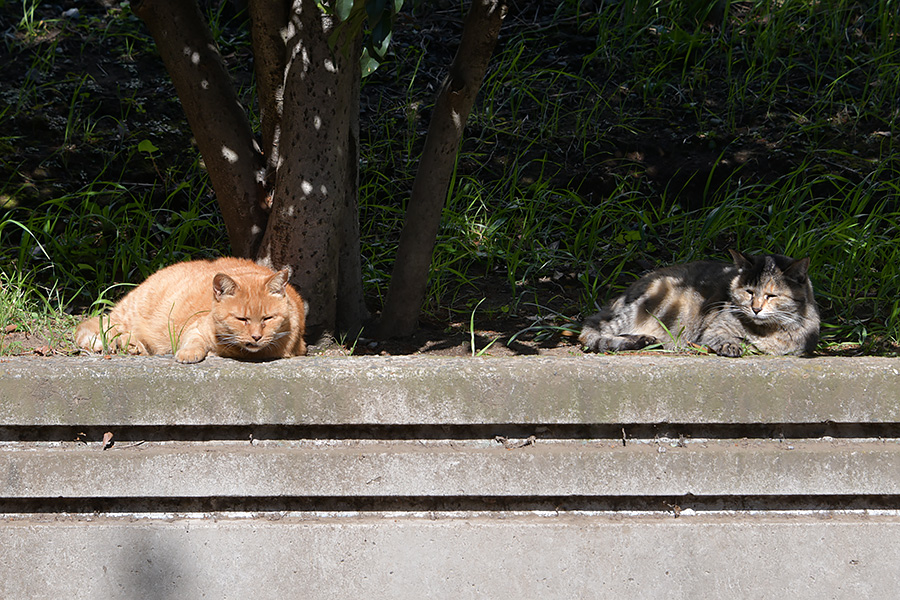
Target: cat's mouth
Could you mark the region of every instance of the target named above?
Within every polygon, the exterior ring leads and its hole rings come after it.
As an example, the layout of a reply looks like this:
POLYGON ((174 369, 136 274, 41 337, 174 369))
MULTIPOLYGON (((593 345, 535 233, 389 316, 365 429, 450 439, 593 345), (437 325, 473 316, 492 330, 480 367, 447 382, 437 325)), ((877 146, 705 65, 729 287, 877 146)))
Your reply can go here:
POLYGON ((764 325, 771 326, 778 325, 779 323, 777 316, 771 313, 760 314, 755 314, 751 312, 747 313, 752 322, 756 323, 758 325, 764 325))

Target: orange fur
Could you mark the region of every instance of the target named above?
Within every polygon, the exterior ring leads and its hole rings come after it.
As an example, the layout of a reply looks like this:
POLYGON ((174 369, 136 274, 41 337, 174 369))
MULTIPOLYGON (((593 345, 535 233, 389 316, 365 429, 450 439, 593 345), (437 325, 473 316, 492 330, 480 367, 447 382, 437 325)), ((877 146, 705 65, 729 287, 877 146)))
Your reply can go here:
POLYGON ((177 362, 192 363, 201 361, 210 353, 225 357, 248 360, 261 360, 305 355, 305 310, 302 298, 287 281, 291 275, 288 268, 275 272, 244 258, 220 258, 212 261, 200 260, 175 264, 158 271, 124 297, 107 315, 86 320, 77 327, 75 334, 77 344, 86 349, 99 352, 104 350, 104 338, 109 349, 122 348, 133 354, 165 354, 174 352, 177 362))

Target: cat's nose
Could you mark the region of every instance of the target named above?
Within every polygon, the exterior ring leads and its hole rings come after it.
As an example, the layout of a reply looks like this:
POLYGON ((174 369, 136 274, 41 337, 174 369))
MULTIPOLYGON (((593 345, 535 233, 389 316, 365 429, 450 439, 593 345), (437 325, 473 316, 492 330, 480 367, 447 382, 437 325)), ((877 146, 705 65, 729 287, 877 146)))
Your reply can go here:
POLYGON ((252 338, 254 342, 258 342, 261 339, 262 335, 258 334, 254 334, 250 336, 252 338))
POLYGON ((758 314, 761 312, 762 308, 763 307, 759 307, 754 306, 752 309, 754 313, 754 314, 758 314))

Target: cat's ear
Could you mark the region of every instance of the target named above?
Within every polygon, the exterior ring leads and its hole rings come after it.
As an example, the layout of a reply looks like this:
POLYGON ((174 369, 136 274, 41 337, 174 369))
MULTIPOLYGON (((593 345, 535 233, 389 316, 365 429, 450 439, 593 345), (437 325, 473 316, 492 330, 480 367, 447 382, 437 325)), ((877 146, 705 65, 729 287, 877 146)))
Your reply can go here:
POLYGON ((213 288, 215 300, 219 301, 226 296, 232 296, 236 293, 237 285, 233 279, 227 275, 219 272, 213 279, 213 288))
POLYGON ((291 270, 290 267, 284 267, 270 277, 266 283, 266 289, 271 295, 280 296, 285 296, 285 289, 291 274, 291 270))
POLYGON ((804 257, 806 258, 796 260, 788 267, 783 271, 784 275, 801 283, 806 281, 808 274, 808 269, 810 261, 810 257, 804 257))
POLYGON ((730 253, 734 262, 735 266, 742 270, 750 269, 752 265, 751 261, 748 256, 744 254, 733 249, 729 249, 729 253, 730 253))

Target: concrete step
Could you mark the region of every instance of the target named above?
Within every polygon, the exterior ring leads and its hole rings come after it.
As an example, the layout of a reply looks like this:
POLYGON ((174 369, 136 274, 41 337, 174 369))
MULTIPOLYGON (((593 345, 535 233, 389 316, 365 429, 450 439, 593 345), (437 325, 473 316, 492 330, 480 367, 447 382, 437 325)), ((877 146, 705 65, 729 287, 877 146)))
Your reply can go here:
POLYGON ((471 598, 524 597, 559 598, 697 596, 705 597, 890 598, 900 584, 900 359, 831 359, 573 355, 568 358, 301 358, 254 365, 212 358, 198 365, 178 365, 169 357, 0 359, 0 598, 234 598, 252 596, 280 598, 471 598))
POLYGON ((400 517, 233 519, 217 513, 205 519, 175 518, 169 520, 51 517, 56 521, 11 521, 0 526, 0 598, 140 598, 177 599, 314 598, 458 599, 515 598, 591 599, 596 598, 851 598, 888 599, 896 597, 900 556, 900 523, 893 519, 847 515, 823 517, 649 517, 573 515, 454 518, 400 517))
POLYGON ((540 441, 515 449, 462 442, 436 443, 410 442, 317 443, 317 447, 295 447, 283 442, 238 445, 145 443, 140 446, 108 449, 60 448, 0 449, 0 498, 78 498, 327 497, 468 497, 655 496, 863 496, 900 494, 900 442, 817 441, 719 441, 691 442, 679 448, 679 442, 621 444, 609 441, 540 441))

